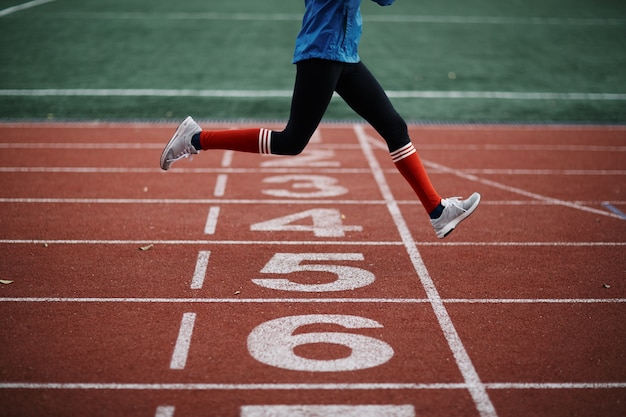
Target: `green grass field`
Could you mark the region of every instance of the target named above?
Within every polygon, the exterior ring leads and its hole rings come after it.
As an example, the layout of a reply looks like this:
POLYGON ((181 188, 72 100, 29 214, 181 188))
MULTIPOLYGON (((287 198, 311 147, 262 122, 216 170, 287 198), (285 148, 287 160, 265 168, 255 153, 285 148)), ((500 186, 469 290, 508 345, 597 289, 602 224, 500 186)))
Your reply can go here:
MULTIPOLYGON (((295 37, 298 32, 305 3, 301 0, 180 0, 176 2, 160 0, 56 0, 0 16, 0 120, 62 119, 67 120, 177 120, 190 113, 198 119, 287 119, 295 69, 291 62, 295 37)), ((411 121, 431 122, 580 123, 626 123, 626 6, 623 0, 419 0, 398 0, 392 7, 381 7, 367 0, 363 0, 364 32, 360 50, 362 58, 386 88, 400 113, 411 121)), ((339 98, 330 105, 325 121, 359 119, 339 98)), ((0 11, 23 3, 27 0, 0 0, 0 11)))

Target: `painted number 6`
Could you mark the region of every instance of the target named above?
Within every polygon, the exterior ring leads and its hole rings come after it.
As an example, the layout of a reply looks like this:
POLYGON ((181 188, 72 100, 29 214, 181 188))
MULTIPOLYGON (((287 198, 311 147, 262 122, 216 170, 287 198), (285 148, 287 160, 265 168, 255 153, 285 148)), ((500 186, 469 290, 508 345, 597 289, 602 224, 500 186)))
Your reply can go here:
POLYGON ((264 323, 255 328, 248 337, 247 345, 251 356, 262 363, 279 368, 298 371, 329 372, 361 370, 378 366, 383 364, 390 360, 394 354, 393 349, 387 343, 371 337, 351 333, 329 332, 317 332, 293 334, 299 327, 314 324, 334 324, 349 329, 374 328, 383 328, 381 324, 373 320, 361 317, 348 315, 304 315, 279 318, 264 323), (294 350, 297 346, 320 343, 335 344, 345 346, 351 349, 351 354, 347 357, 328 360, 321 360, 306 358, 297 355, 294 350))

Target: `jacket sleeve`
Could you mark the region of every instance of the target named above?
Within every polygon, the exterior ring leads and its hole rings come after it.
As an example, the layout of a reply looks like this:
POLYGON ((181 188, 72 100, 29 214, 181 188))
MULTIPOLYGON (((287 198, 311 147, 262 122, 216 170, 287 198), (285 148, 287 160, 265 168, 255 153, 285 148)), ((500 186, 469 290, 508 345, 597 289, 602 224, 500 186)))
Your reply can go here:
POLYGON ((371 0, 374 1, 380 5, 383 6, 387 6, 392 4, 396 0, 371 0))

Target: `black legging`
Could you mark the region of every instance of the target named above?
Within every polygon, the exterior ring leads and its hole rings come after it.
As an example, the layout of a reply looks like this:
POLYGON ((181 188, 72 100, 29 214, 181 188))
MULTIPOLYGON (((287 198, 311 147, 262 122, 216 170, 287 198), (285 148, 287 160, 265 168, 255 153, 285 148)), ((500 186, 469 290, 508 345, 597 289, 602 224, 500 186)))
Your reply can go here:
POLYGON ((311 59, 297 63, 297 71, 289 121, 283 132, 272 132, 271 143, 272 154, 287 155, 296 155, 302 152, 321 121, 335 90, 353 110, 371 124, 385 140, 391 153, 410 142, 406 123, 396 111, 383 89, 375 78, 363 63, 351 64, 319 59, 311 59))

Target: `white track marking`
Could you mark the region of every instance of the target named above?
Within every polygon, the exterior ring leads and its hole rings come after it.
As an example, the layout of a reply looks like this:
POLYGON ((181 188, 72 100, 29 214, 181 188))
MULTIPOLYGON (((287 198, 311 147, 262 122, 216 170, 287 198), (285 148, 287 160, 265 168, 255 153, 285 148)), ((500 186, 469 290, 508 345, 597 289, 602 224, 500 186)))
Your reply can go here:
POLYGON ((175 408, 174 406, 158 406, 156 412, 155 417, 172 417, 174 416, 175 408))
POLYGON ((44 4, 49 3, 56 0, 35 0, 23 4, 10 7, 6 9, 0 10, 0 17, 2 17, 19 11, 38 6, 44 4))
MULTIPOLYGON (((127 168, 121 167, 117 168, 75 167, 0 167, 0 173, 72 173, 79 174, 83 173, 122 174, 151 174, 162 173, 161 169, 147 168, 127 168)), ((533 175, 542 176, 546 175, 583 176, 626 176, 626 170, 563 170, 541 169, 463 169, 457 171, 465 174, 510 175, 533 175)), ((183 168, 173 172, 180 174, 224 173, 223 175, 231 173, 238 174, 250 173, 255 174, 270 174, 274 173, 283 174, 287 173, 294 174, 309 174, 313 173, 342 174, 367 174, 364 169, 324 169, 320 170, 306 169, 234 169, 205 168, 189 169, 183 168)), ((397 173, 392 169, 388 169, 384 172, 397 173)), ((436 172, 442 172, 438 168, 436 172)))
MULTIPOLYGON (((517 17, 495 16, 463 16, 441 15, 365 15, 363 21, 375 23, 398 23, 465 24, 522 25, 601 26, 610 25, 621 25, 626 24, 626 20, 617 18, 578 18, 556 17, 517 17)), ((301 14, 281 13, 199 13, 177 12, 63 12, 53 14, 57 18, 84 19, 118 19, 141 20, 206 20, 229 21, 264 21, 277 22, 284 21, 299 22, 303 19, 301 14)))
MULTIPOLYGON (((68 97, 77 96, 100 97, 191 97, 214 98, 265 98, 291 98, 293 90, 199 90, 177 89, 0 89, 0 96, 23 97, 68 97)), ((386 92, 390 98, 401 99, 482 99, 509 100, 553 100, 576 101, 621 101, 626 100, 626 94, 622 93, 540 92, 474 91, 442 91, 390 90, 386 92)), ((335 93, 334 98, 339 98, 335 93)))
POLYGON ((442 171, 450 173, 459 177, 510 192, 544 202, 548 204, 564 206, 570 208, 595 214, 624 220, 619 216, 614 213, 581 205, 576 203, 545 196, 516 187, 509 186, 498 182, 478 177, 474 175, 465 173, 458 170, 452 169, 437 163, 430 161, 423 160, 424 165, 436 168, 442 171))
MULTIPOLYGON (((275 245, 298 246, 302 245, 321 246, 327 245, 350 246, 401 246, 405 243, 398 241, 268 241, 246 240, 242 241, 234 240, 154 240, 149 242, 156 245, 275 245)), ((606 247, 615 247, 626 246, 626 242, 452 242, 430 241, 415 241, 418 246, 493 246, 516 247, 606 247)), ((0 239, 0 244, 37 244, 42 245, 46 244, 71 245, 144 245, 149 241, 143 240, 82 240, 28 239, 0 239)))
POLYGON ((370 140, 366 134, 362 125, 354 125, 354 131, 362 148, 379 189, 385 200, 390 214, 401 237, 405 248, 430 301, 431 305, 465 382, 479 412, 484 417, 497 415, 494 407, 490 400, 485 387, 478 375, 443 303, 417 248, 410 231, 393 196, 383 173, 370 145, 370 140))
POLYGON ((217 197, 223 197, 225 194, 226 186, 228 179, 228 175, 224 174, 219 174, 217 177, 214 192, 214 196, 217 197))
MULTIPOLYGON (((74 198, 0 198, 0 203, 51 204, 160 204, 199 204, 197 205, 218 204, 252 205, 267 204, 274 205, 278 204, 322 205, 329 205, 332 201, 332 205, 382 205, 386 203, 381 200, 318 200, 301 199, 295 200, 290 199, 236 200, 208 199, 117 199, 113 198, 109 199, 105 198, 88 199, 74 198)), ((413 201, 408 204, 416 203, 413 201)))
POLYGON ((401 246, 403 242, 391 241, 289 241, 273 241, 253 240, 247 241, 225 240, 153 240, 150 241, 143 240, 56 240, 52 239, 48 240, 44 239, 23 240, 1 239, 0 244, 51 244, 86 245, 145 245, 147 242, 156 245, 254 245, 299 246, 303 245, 320 246, 330 245, 345 246, 401 246))
POLYGON ((191 284, 191 289, 202 289, 207 270, 210 255, 211 251, 199 251, 196 265, 191 284))
POLYGON ((415 410, 413 405, 255 405, 251 406, 242 406, 240 417, 415 417, 415 410))
MULTIPOLYGON (((253 174, 278 173, 304 173, 353 174, 366 174, 368 170, 357 168, 350 169, 334 168, 272 168, 250 169, 243 168, 239 169, 209 168, 177 168, 176 170, 168 171, 167 175, 186 174, 234 173, 233 174, 251 173, 253 174)), ((126 173, 133 174, 158 174, 165 175, 164 171, 159 168, 101 167, 0 167, 0 173, 6 172, 19 173, 107 173, 122 174, 126 173)))
MULTIPOLYGON (((253 390, 280 391, 303 390, 327 390, 331 391, 348 390, 362 391, 385 390, 453 390, 468 389, 467 385, 463 383, 346 383, 311 383, 307 384, 287 383, 282 384, 276 383, 243 384, 193 383, 40 383, 18 382, 0 382, 0 389, 25 389, 40 390, 44 389, 57 390, 151 390, 164 391, 168 390, 179 391, 208 391, 237 390, 244 391, 253 390)), ((583 390, 594 389, 626 389, 626 382, 591 382, 531 383, 486 383, 485 387, 489 389, 507 390, 512 389, 528 389, 533 390, 544 389, 563 390, 579 389, 583 390)))
POLYGON ((207 218, 204 230, 205 234, 211 235, 215 234, 216 229, 219 216, 220 212, 220 206, 214 206, 210 208, 207 218))
MULTIPOLYGON (((516 144, 437 144, 419 143, 419 149, 436 150, 443 150, 492 151, 524 151, 557 152, 626 152, 626 146, 612 145, 538 145, 516 144)), ((28 143, 10 142, 0 143, 0 149, 71 149, 75 150, 116 149, 122 150, 131 149, 162 149, 164 144, 158 143, 107 143, 103 142, 93 143, 49 142, 32 142, 28 143)), ((307 150, 312 148, 323 149, 359 149, 358 145, 322 143, 314 144, 309 143, 307 150)), ((230 168, 234 151, 225 151, 221 165, 222 168, 230 168)), ((453 128, 449 126, 439 127, 447 130, 453 128)), ((493 128, 503 128, 499 124, 493 128)), ((4 126, 0 121, 0 127, 4 126)), ((557 173, 561 170, 553 170, 557 173)))
MULTIPOLYGON (((401 304, 419 304, 430 303, 430 299, 386 298, 272 298, 268 299, 262 298, 97 298, 81 297, 77 298, 63 297, 0 297, 0 303, 118 303, 159 304, 213 304, 217 303, 236 304, 245 304, 302 303, 317 303, 321 304, 334 303, 344 303, 401 304)), ((609 299, 559 299, 441 299, 441 303, 450 304, 621 304, 626 303, 626 299, 621 298, 609 299)))
POLYGON ((464 169, 458 171, 466 174, 499 175, 507 175, 520 176, 518 175, 553 176, 557 175, 564 176, 622 176, 626 175, 626 170, 563 170, 541 169, 464 169))
POLYGON ((191 341, 192 334, 196 315, 195 313, 184 313, 182 318, 178 336, 176 342, 170 365, 170 369, 180 370, 185 368, 191 341))
POLYGON ((234 156, 234 151, 229 150, 225 150, 222 157, 221 166, 223 168, 227 168, 231 167, 234 156))
MULTIPOLYGON (((494 181, 478 177, 463 171, 454 169, 435 162, 422 159, 423 164, 428 167, 437 169, 442 172, 446 172, 467 180, 479 183, 510 192, 543 202, 546 204, 563 206, 595 214, 625 220, 620 216, 612 212, 588 207, 577 203, 545 196, 515 187, 510 186, 494 181)), ((368 142, 379 149, 387 149, 381 141, 377 139, 367 136, 368 142)), ((358 128, 363 129, 361 125, 357 125, 358 128)))
MULTIPOLYGON (((323 205, 328 205, 330 200, 308 200, 274 199, 252 200, 192 199, 146 199, 90 198, 0 198, 0 203, 47 204, 154 204, 160 205, 164 204, 199 205, 222 204, 247 205, 260 205, 265 204, 274 205, 278 204, 323 205)), ((500 206, 507 205, 513 206, 526 205, 542 205, 546 206, 561 205, 550 201, 526 200, 492 200, 490 201, 481 201, 481 205, 496 205, 500 206)), ((387 204, 382 200, 331 200, 333 205, 356 205, 360 206, 369 205, 382 205, 387 204)), ((582 205, 591 205, 606 206, 606 204, 617 205, 626 205, 626 201, 575 201, 571 203, 582 205)), ((416 205, 415 200, 396 200, 399 205, 416 205)))

